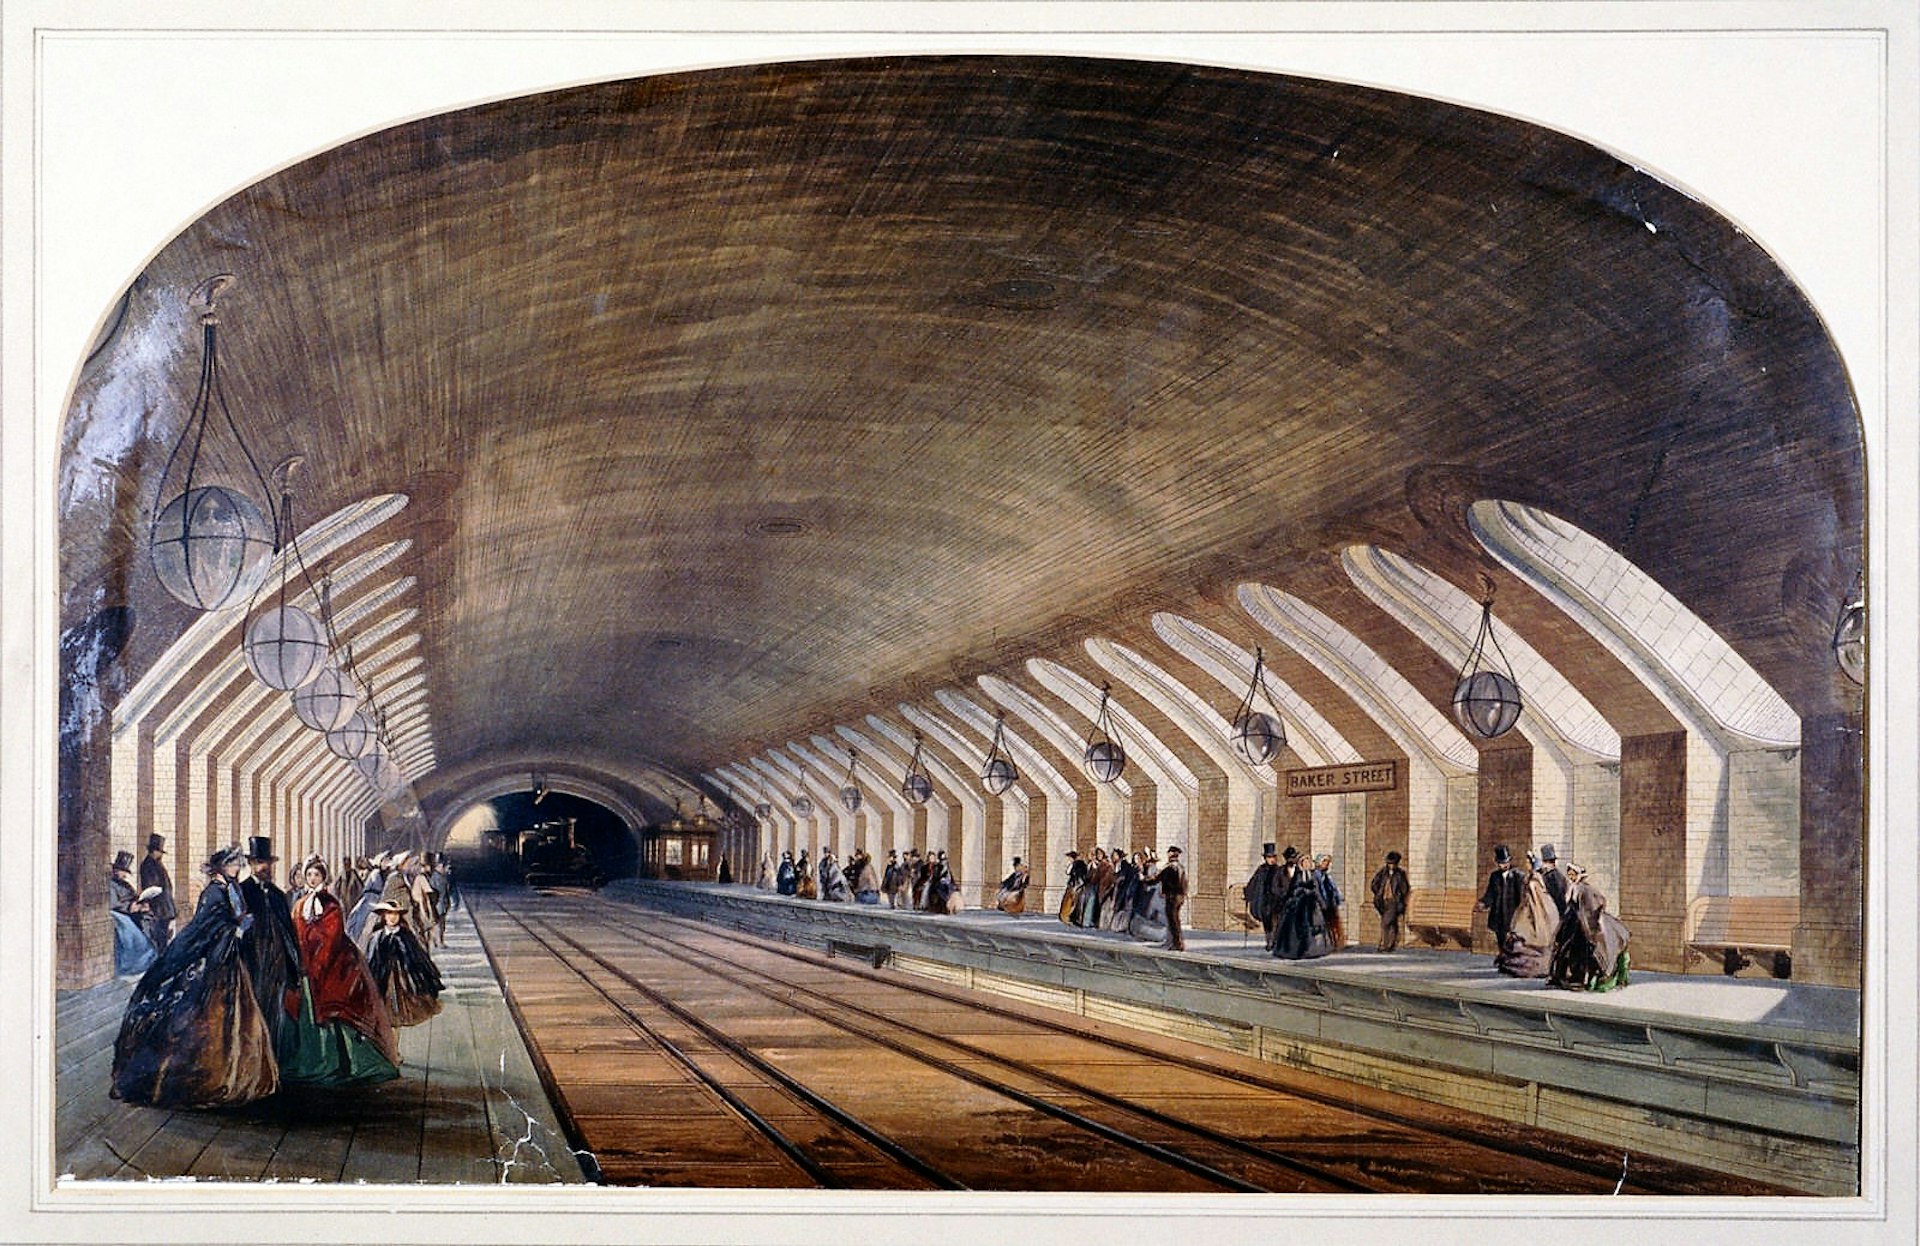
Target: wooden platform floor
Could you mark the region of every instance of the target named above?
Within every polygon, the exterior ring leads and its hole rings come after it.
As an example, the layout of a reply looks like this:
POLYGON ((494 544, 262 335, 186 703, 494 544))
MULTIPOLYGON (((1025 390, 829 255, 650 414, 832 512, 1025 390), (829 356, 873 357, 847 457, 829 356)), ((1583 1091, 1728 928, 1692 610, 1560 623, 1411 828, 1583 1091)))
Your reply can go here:
MULTIPOLYGON (((610 1185, 1153 1191, 1613 1193, 1622 1180, 1617 1151, 1362 1087, 1284 1071, 1211 1048, 945 986, 592 896, 498 891, 474 896, 475 917, 566 1116, 610 1185)), ((1624 1185, 1625 1192, 1762 1193, 1757 1184, 1654 1160, 1624 1185)))
POLYGON ((466 911, 451 915, 446 947, 435 952, 446 986, 441 1014, 424 1024, 399 1030, 402 1077, 379 1086, 341 1091, 291 1090, 250 1106, 210 1111, 156 1109, 117 1102, 108 1096, 112 1048, 134 979, 61 994, 56 1006, 56 1171, 66 1180, 171 1178, 389 1183, 578 1183, 586 1178, 557 1128, 554 1114, 466 911))

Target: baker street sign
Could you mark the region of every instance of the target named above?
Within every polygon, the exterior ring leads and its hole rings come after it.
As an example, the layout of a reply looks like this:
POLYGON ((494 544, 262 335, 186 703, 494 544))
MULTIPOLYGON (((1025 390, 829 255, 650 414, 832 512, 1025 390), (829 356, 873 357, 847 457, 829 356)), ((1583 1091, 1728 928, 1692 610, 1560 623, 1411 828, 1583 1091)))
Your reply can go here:
POLYGON ((1397 760, 1360 762, 1326 767, 1288 770, 1286 774, 1286 794, 1291 797, 1392 790, 1397 788, 1397 760))

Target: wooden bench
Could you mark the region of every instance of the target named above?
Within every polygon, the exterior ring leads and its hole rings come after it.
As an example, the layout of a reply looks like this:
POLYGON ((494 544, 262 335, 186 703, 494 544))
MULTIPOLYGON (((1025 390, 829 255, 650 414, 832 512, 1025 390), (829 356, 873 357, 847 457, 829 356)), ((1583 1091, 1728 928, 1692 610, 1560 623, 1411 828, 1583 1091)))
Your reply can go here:
POLYGON ((1457 889, 1416 889, 1411 894, 1405 922, 1410 935, 1429 947, 1438 947, 1450 941, 1464 950, 1472 947, 1475 919, 1474 906, 1479 898, 1474 891, 1457 889))
POLYGON ((1757 964, 1779 980, 1791 977, 1791 935, 1799 919, 1799 897, 1702 896, 1691 902, 1687 912, 1686 966, 1717 964, 1728 977, 1757 964))

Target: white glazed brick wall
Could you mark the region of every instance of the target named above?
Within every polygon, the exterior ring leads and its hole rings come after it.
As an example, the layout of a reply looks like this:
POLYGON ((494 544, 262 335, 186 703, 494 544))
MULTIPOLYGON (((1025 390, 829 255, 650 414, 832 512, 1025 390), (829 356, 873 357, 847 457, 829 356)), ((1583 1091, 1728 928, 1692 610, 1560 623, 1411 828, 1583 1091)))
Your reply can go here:
POLYGON ((109 811, 111 844, 113 852, 128 851, 138 860, 144 857, 145 843, 139 832, 139 732, 133 731, 114 736, 111 744, 109 782, 109 811))
MULTIPOLYGON (((1535 748, 1533 752, 1532 779, 1532 822, 1529 847, 1550 842, 1557 846, 1571 839, 1577 808, 1576 784, 1579 767, 1548 755, 1546 750, 1535 748)), ((1518 851, 1519 845, 1516 841, 1512 846, 1518 851)))
POLYGON ((1449 856, 1448 832, 1449 814, 1448 788, 1445 777, 1437 768, 1421 759, 1410 758, 1407 769, 1409 820, 1407 869, 1412 886, 1417 889, 1439 889, 1448 886, 1449 856))
POLYGON ((1453 888, 1475 888, 1478 870, 1477 853, 1478 829, 1478 785, 1477 776, 1451 776, 1446 783, 1447 818, 1446 886, 1453 888))
POLYGON ((1687 893, 1690 897, 1705 894, 1726 894, 1728 854, 1728 769, 1726 757, 1691 731, 1686 737, 1687 893))
POLYGON ((1730 755, 1728 894, 1744 896, 1798 896, 1799 890, 1800 769, 1797 759, 1776 750, 1738 752, 1730 755))
POLYGON ((1617 898, 1619 890, 1620 789, 1618 767, 1599 763, 1586 763, 1576 767, 1574 774, 1574 810, 1566 836, 1561 840, 1541 841, 1554 843, 1563 869, 1569 863, 1580 865, 1590 871, 1599 889, 1610 898, 1617 898))
POLYGON ((1313 799, 1337 802, 1341 846, 1335 850, 1335 868, 1347 905, 1346 928, 1350 941, 1358 934, 1358 919, 1355 913, 1356 897, 1368 897, 1367 887, 1373 872, 1384 860, 1384 853, 1368 854, 1366 847, 1366 799, 1364 794, 1346 794, 1313 799))

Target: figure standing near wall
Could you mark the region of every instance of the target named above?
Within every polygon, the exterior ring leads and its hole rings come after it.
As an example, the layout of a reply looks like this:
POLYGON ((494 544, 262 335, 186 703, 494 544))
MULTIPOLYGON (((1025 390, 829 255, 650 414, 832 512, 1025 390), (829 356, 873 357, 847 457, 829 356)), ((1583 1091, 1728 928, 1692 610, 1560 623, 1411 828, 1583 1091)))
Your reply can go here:
POLYGON ((1369 889, 1381 923, 1381 931, 1378 951, 1389 952, 1397 949, 1401 935, 1400 926, 1407 909, 1411 893, 1410 881, 1401 866, 1402 855, 1395 850, 1386 854, 1385 863, 1371 880, 1369 889))
POLYGON ((1165 904, 1167 932, 1163 947, 1168 950, 1185 951, 1182 921, 1182 913, 1187 893, 1186 881, 1181 859, 1181 849, 1175 846, 1167 848, 1166 863, 1149 879, 1158 883, 1165 904))
POLYGON ((273 879, 275 856, 268 836, 249 837, 246 863, 251 873, 239 883, 240 894, 254 923, 251 935, 242 948, 277 1059, 284 1058, 294 1038, 295 1020, 286 1007, 290 992, 296 999, 300 974, 300 950, 287 895, 273 879))
POLYGON ((1513 920, 1523 898, 1525 876, 1513 867, 1509 848, 1499 844, 1494 851, 1495 867, 1474 910, 1487 912, 1488 926, 1495 944, 1496 955, 1505 948, 1507 937, 1513 927, 1513 920))
POLYGON ((164 953, 171 938, 177 912, 172 883, 164 861, 165 837, 157 833, 149 836, 146 855, 140 864, 139 875, 140 891, 158 886, 160 892, 148 902, 146 929, 158 952, 164 953))

